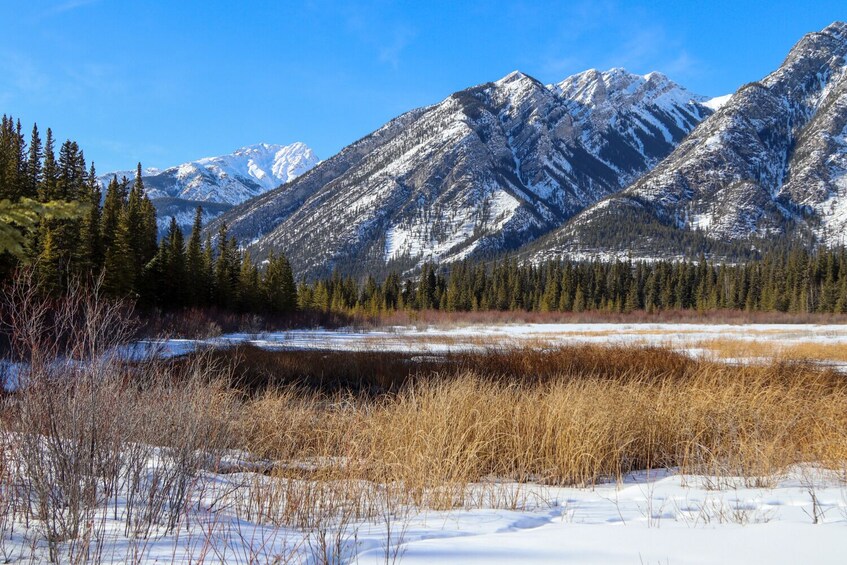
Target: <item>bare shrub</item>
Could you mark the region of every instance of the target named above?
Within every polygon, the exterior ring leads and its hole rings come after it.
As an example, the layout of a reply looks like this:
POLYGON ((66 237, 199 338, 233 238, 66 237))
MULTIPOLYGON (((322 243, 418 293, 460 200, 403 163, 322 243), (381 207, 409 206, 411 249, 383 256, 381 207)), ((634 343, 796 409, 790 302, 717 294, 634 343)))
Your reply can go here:
POLYGON ((114 493, 115 474, 119 467, 121 440, 114 435, 121 416, 118 394, 119 382, 109 377, 114 371, 116 353, 131 334, 130 309, 126 304, 105 301, 101 298, 99 280, 86 287, 73 281, 67 295, 55 299, 41 291, 31 271, 23 271, 5 291, 2 298, 4 315, 16 359, 28 362, 20 374, 10 410, 16 414, 9 424, 18 448, 15 453, 21 465, 27 518, 36 518, 48 545, 51 560, 58 560, 59 543, 68 547, 66 558, 71 561, 86 561, 102 549, 102 521, 95 518, 95 509, 114 493))
POLYGON ((126 536, 143 538, 173 532, 189 506, 200 496, 201 475, 205 469, 214 469, 220 448, 227 444, 235 397, 219 382, 224 369, 200 357, 183 366, 165 362, 128 362, 124 346, 132 334, 131 306, 101 299, 99 282, 87 287, 73 282, 70 294, 55 299, 42 293, 30 274, 24 272, 4 294, 4 306, 16 357, 28 362, 17 388, 6 400, 6 425, 13 439, 11 458, 19 462, 20 495, 25 520, 36 528, 47 545, 49 560, 76 562, 99 561, 106 541, 104 526, 110 506, 113 520, 124 520, 126 536))

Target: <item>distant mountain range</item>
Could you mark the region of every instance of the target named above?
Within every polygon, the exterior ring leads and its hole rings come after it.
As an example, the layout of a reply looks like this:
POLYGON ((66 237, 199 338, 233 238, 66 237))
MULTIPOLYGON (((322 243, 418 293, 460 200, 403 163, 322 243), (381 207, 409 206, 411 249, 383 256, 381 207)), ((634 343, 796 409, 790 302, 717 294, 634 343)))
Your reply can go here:
MULTIPOLYGON (((166 227, 173 215, 182 226, 191 225, 197 205, 202 205, 207 221, 234 206, 292 180, 320 162, 311 149, 303 143, 297 142, 289 145, 260 144, 244 147, 228 155, 200 159, 162 170, 146 169, 142 174, 147 193, 157 208, 160 229, 166 227)), ((100 176, 101 183, 105 187, 113 176, 135 179, 135 171, 119 171, 100 176)))
POLYGON ((800 40, 777 71, 728 95, 711 99, 694 94, 658 72, 640 76, 621 69, 589 70, 548 86, 521 72, 455 93, 438 104, 406 112, 307 172, 222 213, 208 228, 213 234, 221 223, 260 260, 272 250, 285 250, 298 274, 315 277, 337 269, 352 273, 415 269, 426 261, 442 262, 516 254, 520 259, 538 262, 564 256, 583 258, 624 256, 644 259, 694 257, 702 253, 715 258, 734 258, 774 244, 796 241, 809 245, 843 243, 847 216, 847 24, 837 22, 800 40))
POLYGON ((376 272, 386 267, 413 268, 428 260, 445 262, 514 250, 557 227, 588 206, 626 187, 666 157, 702 120, 713 113, 705 98, 691 93, 658 72, 639 77, 620 68, 602 72, 590 70, 549 86, 517 71, 497 81, 458 92, 437 104, 405 113, 293 181, 225 213, 216 222, 227 222, 231 232, 260 259, 274 249, 284 249, 298 272, 310 276, 329 273, 332 269, 376 272))

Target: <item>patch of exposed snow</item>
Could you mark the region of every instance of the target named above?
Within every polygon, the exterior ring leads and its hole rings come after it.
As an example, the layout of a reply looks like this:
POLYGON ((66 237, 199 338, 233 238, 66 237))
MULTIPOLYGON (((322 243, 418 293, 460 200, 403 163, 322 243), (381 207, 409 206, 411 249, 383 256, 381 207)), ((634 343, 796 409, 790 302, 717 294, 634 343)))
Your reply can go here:
POLYGON ((725 95, 719 96, 703 101, 702 104, 707 107, 714 111, 718 111, 722 107, 732 98, 732 94, 725 95))
POLYGON ((695 214, 690 217, 690 226, 695 229, 700 229, 706 232, 713 222, 713 218, 712 214, 708 213, 702 214, 695 214))

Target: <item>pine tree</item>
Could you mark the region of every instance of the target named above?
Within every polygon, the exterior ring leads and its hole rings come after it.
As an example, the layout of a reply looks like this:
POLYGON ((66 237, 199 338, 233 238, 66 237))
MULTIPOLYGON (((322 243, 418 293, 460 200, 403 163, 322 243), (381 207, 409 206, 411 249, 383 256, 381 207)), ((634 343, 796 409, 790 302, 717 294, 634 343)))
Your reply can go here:
POLYGON ((576 289, 573 308, 573 312, 581 312, 585 311, 586 307, 586 297, 581 285, 578 285, 576 289))
POLYGON ((137 176, 128 196, 125 212, 122 216, 125 220, 129 239, 133 276, 133 280, 141 274, 148 260, 146 226, 143 207, 144 187, 141 178, 141 168, 139 162, 137 176))
POLYGON ((82 273, 96 276, 102 268, 104 256, 100 234, 101 224, 101 210, 100 206, 101 192, 94 165, 92 163, 88 176, 86 197, 82 200, 88 208, 83 217, 80 228, 80 241, 77 251, 76 261, 82 273))
POLYGON ((27 166, 27 183, 25 194, 26 197, 34 199, 38 197, 39 188, 43 179, 42 170, 43 149, 37 125, 33 125, 29 147, 28 161, 27 166))
POLYGON ((204 292, 200 300, 200 305, 212 304, 215 293, 215 264, 214 249, 210 234, 207 233, 203 247, 202 272, 203 270, 202 279, 206 286, 202 289, 204 292))
POLYGON ((294 312, 297 308, 297 300, 296 285, 294 280, 293 271, 289 261, 284 254, 280 254, 279 258, 281 273, 281 287, 280 291, 282 298, 283 312, 289 313, 294 312))
POLYGON ((111 244, 106 252, 104 264, 104 289, 109 296, 124 298, 132 293, 136 280, 135 258, 133 253, 128 214, 125 208, 120 214, 111 244))
POLYGON ((240 310, 249 312, 256 311, 260 308, 261 293, 258 270, 253 263, 249 251, 244 251, 242 258, 238 286, 238 302, 240 310))
POLYGON ((157 215, 156 208, 145 192, 141 204, 141 215, 142 231, 140 235, 142 261, 147 261, 154 255, 157 249, 158 232, 157 215))
POLYGON ((183 233, 175 219, 172 216, 166 237, 160 246, 166 249, 166 260, 164 272, 167 282, 166 289, 167 293, 163 300, 164 304, 172 308, 176 308, 184 306, 186 302, 188 283, 186 271, 186 259, 183 233))
POLYGON ((630 313, 640 308, 637 283, 634 280, 629 286, 629 287, 623 307, 623 312, 630 313))
POLYGON ((209 291, 208 269, 204 261, 204 252, 201 240, 202 226, 202 207, 198 206, 196 210, 194 221, 186 252, 186 264, 187 278, 195 292, 190 293, 189 300, 190 304, 197 306, 205 304, 209 291))
POLYGON ((112 245, 121 215, 126 204, 124 195, 121 186, 118 182, 117 177, 113 176, 107 187, 106 194, 101 214, 101 243, 105 251, 112 245))
POLYGON ((417 300, 420 309, 429 309, 433 308, 437 305, 436 296, 436 286, 437 282, 434 267, 429 263, 425 263, 421 274, 417 300))
POLYGON ((43 202, 57 200, 59 196, 57 192, 58 174, 54 151, 54 143, 52 131, 49 127, 47 131, 44 149, 44 158, 42 170, 43 179, 39 193, 39 199, 43 202))
POLYGON ((229 238, 226 222, 222 223, 217 236, 218 250, 214 265, 214 298, 215 304, 223 308, 229 308, 233 306, 236 298, 236 286, 240 269, 238 262, 238 252, 235 242, 229 238))

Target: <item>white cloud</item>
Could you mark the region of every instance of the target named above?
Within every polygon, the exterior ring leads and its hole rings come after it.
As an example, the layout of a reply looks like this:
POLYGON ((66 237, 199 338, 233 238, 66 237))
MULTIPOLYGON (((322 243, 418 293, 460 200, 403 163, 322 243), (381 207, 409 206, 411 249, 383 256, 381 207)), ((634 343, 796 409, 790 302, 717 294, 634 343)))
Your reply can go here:
POLYGON ((385 14, 379 6, 361 6, 349 7, 345 14, 346 26, 359 41, 375 51, 378 61, 391 67, 396 70, 400 67, 402 53, 417 35, 415 28, 404 21, 385 14))
POLYGON ((540 57, 542 71, 549 74, 551 80, 559 80, 570 74, 590 68, 607 69, 613 67, 623 67, 634 72, 662 71, 674 78, 683 78, 698 74, 702 71, 702 62, 686 50, 683 38, 657 21, 657 15, 643 8, 615 0, 585 1, 574 3, 557 15, 560 27, 540 57))
POLYGON ((27 56, 13 52, 0 53, 0 71, 6 77, 5 88, 0 87, 0 92, 6 101, 18 95, 37 95, 45 91, 50 82, 48 75, 41 70, 32 59, 27 56))
POLYGON ((47 9, 40 15, 43 17, 49 17, 58 15, 78 9, 98 2, 101 0, 66 0, 47 9))

